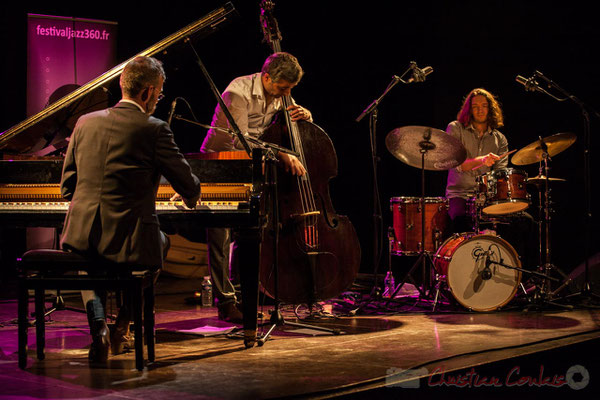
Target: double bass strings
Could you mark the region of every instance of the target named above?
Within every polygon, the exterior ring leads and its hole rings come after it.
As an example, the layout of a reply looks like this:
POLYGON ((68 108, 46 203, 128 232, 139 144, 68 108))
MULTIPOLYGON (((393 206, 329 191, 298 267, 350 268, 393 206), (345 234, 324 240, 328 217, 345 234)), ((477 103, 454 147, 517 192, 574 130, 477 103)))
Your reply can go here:
MULTIPOLYGON (((315 202, 309 174, 307 169, 306 175, 297 177, 297 182, 304 215, 302 215, 304 231, 304 242, 308 249, 315 249, 319 245, 317 223, 318 213, 315 202)), ((299 160, 306 169, 306 160, 301 139, 295 122, 293 122, 286 110, 286 118, 290 124, 288 124, 292 148, 295 151, 299 154, 299 160)), ((292 103, 290 98, 285 95, 283 102, 286 109, 292 103)))

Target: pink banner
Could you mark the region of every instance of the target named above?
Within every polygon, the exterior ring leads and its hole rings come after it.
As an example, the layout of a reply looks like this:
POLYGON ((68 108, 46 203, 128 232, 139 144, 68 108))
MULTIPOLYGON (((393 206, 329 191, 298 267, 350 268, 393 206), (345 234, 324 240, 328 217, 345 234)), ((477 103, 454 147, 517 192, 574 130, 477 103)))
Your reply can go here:
POLYGON ((27 115, 30 116, 40 111, 50 103, 62 97, 71 91, 95 78, 115 66, 115 57, 117 26, 115 22, 29 14, 28 19, 27 105, 27 115))

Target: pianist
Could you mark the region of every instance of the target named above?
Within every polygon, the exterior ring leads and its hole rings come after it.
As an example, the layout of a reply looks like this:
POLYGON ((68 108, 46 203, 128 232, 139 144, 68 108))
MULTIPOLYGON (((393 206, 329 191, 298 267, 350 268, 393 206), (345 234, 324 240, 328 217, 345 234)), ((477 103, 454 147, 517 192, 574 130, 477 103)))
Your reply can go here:
MULTIPOLYGON (((122 98, 114 107, 84 115, 77 122, 66 153, 61 184, 61 192, 64 198, 71 201, 62 232, 61 244, 64 249, 78 252, 91 257, 99 257, 118 263, 134 264, 159 270, 162 265, 164 251, 168 246, 168 238, 160 231, 155 209, 155 199, 160 177, 164 176, 181 196, 189 208, 195 207, 200 195, 200 183, 174 142, 173 135, 167 123, 151 116, 161 98, 165 74, 160 61, 150 57, 136 57, 125 66, 120 78, 122 98)), ((93 364, 107 361, 109 347, 114 354, 123 351, 124 343, 128 341, 129 311, 124 307, 120 309, 112 336, 107 328, 103 302, 104 294, 85 290, 82 295, 87 312, 93 342, 88 357, 93 364)))

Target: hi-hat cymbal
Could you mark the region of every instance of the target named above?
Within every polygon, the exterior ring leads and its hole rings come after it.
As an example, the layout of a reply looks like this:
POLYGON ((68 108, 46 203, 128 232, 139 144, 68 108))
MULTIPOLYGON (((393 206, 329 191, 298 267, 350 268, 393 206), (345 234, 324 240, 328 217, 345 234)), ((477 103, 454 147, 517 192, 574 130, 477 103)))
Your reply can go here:
MULTIPOLYGON (((540 162, 543 158, 543 153, 542 144, 539 139, 523 148, 513 155, 511 162, 516 165, 525 165, 540 162)), ((576 135, 572 133, 560 133, 541 139, 547 148, 547 154, 551 157, 563 151, 572 145, 576 139, 576 135)))
POLYGON ((529 178, 526 179, 526 183, 531 184, 539 185, 545 183, 546 179, 550 182, 563 182, 567 180, 560 178, 554 178, 550 177, 548 178, 544 175, 537 175, 537 176, 529 178))
POLYGON ((466 158, 466 150, 460 141, 443 131, 438 129, 422 126, 408 126, 397 128, 390 132, 386 137, 386 146, 390 153, 403 162, 409 165, 417 168, 421 168, 423 164, 425 170, 447 170, 462 164, 466 158))

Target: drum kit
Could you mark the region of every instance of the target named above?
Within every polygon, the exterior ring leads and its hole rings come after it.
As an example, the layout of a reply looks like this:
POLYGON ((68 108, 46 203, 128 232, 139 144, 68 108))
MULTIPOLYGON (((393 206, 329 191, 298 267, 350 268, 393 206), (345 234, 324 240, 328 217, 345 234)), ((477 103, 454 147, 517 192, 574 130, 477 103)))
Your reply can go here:
POLYGON ((516 165, 540 164, 538 175, 529 179, 525 171, 512 168, 496 169, 477 177, 476 193, 467 201, 473 223, 473 231, 451 235, 449 227, 448 200, 442 197, 425 197, 425 170, 441 171, 457 167, 466 160, 466 151, 461 142, 444 131, 422 126, 408 126, 393 130, 386 136, 386 146, 390 153, 407 165, 421 169, 421 197, 394 197, 390 200, 393 222, 390 232, 390 255, 419 256, 403 281, 392 292, 390 301, 409 279, 414 282, 411 273, 420 265, 423 269, 423 288, 417 287, 422 297, 431 295, 435 287, 433 303, 434 311, 440 294, 448 293, 464 308, 475 311, 493 311, 502 308, 512 300, 520 287, 528 295, 521 281, 524 272, 541 278, 541 284, 536 286, 535 298, 550 302, 551 290, 549 281, 560 281, 550 276, 555 270, 568 278, 550 263, 550 183, 564 181, 564 179, 548 177, 548 161, 555 155, 565 150, 575 142, 575 134, 561 133, 542 138, 519 150, 512 157, 511 162, 516 165), (519 255, 512 245, 491 230, 481 230, 481 225, 509 223, 511 217, 519 215, 529 207, 531 203, 526 185, 533 185, 539 193, 539 238, 540 264, 537 271, 523 269, 519 255), (435 275, 435 285, 431 284, 432 279, 427 276, 431 270, 435 275), (542 242, 542 220, 545 228, 545 247, 542 242))

